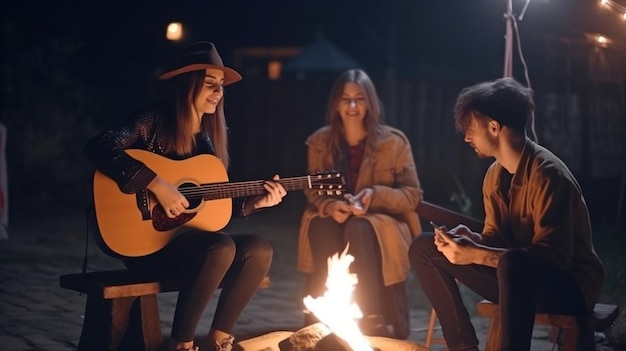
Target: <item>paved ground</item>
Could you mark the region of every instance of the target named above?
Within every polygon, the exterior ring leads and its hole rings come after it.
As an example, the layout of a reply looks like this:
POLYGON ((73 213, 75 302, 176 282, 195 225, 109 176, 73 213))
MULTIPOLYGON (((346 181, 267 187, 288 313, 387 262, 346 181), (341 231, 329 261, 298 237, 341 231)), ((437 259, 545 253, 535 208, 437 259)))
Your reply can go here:
MULTIPOLYGON (((44 220, 38 219, 15 221, 8 228, 9 240, 0 240, 0 350, 13 351, 41 350, 56 351, 75 350, 80 336, 86 296, 58 287, 58 275, 80 271, 86 242, 81 214, 72 214, 44 220)), ((300 293, 301 279, 293 267, 295 232, 288 237, 278 237, 274 227, 266 225, 267 217, 260 216, 243 222, 235 220, 228 226, 234 230, 252 227, 275 243, 276 252, 271 274, 271 287, 259 291, 243 312, 234 332, 238 338, 243 339, 270 331, 287 330, 293 331, 300 328, 302 321, 300 293)), ((424 344, 429 313, 423 308, 413 308, 411 312, 412 332, 409 339, 419 344, 424 344)), ((176 293, 166 293, 158 296, 164 337, 169 334, 176 293)), ((122 267, 117 261, 102 255, 91 241, 89 248, 89 271, 122 267)), ((547 329, 536 329, 533 341, 533 350, 551 350, 552 346, 547 340, 547 329)), ((212 300, 198 329, 198 335, 203 334, 209 327, 216 299, 212 300)), ((480 340, 485 340, 486 320, 475 317, 474 321, 480 340)), ((441 346, 433 345, 432 350, 442 350, 441 346)))

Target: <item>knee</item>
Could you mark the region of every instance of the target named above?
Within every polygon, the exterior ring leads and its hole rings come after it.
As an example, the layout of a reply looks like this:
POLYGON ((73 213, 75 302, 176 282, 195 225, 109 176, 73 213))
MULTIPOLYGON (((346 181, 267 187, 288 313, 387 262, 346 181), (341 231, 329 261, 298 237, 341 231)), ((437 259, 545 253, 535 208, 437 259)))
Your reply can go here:
POLYGON ((433 237, 433 233, 422 233, 414 239, 409 247, 409 256, 418 256, 422 254, 425 250, 429 250, 434 246, 433 237))
POLYGON ((252 235, 249 241, 246 249, 247 253, 246 255, 252 259, 258 264, 264 266, 270 266, 273 256, 273 248, 271 244, 265 239, 259 236, 252 235))
POLYGON ((309 225, 309 232, 316 233, 324 233, 333 231, 333 227, 337 226, 336 222, 330 217, 314 217, 311 221, 309 225))
POLYGON ((352 217, 346 221, 344 229, 344 241, 349 242, 356 240, 362 240, 366 238, 375 238, 375 232, 373 228, 371 223, 366 219, 362 217, 352 217))
POLYGON ((232 238, 228 235, 215 233, 209 235, 217 235, 219 236, 214 245, 207 250, 208 255, 214 256, 218 256, 222 259, 226 261, 232 262, 235 256, 236 252, 236 247, 235 243, 232 238))
POLYGON ((257 237, 257 239, 254 245, 254 250, 256 255, 263 258, 268 261, 272 261, 271 260, 273 256, 273 248, 271 244, 266 239, 259 237, 257 237))
POLYGON ((339 232, 339 227, 333 224, 334 220, 327 218, 315 217, 311 222, 309 226, 308 233, 309 231, 308 239, 311 245, 319 244, 325 246, 330 242, 334 240, 336 241, 336 237, 339 232))
POLYGON ((497 269, 498 278, 504 278, 508 277, 519 276, 530 268, 530 255, 525 250, 519 249, 509 249, 502 254, 498 262, 497 269))
POLYGON ((411 262, 425 256, 427 252, 432 251, 434 247, 434 242, 433 233, 428 232, 424 232, 415 238, 411 243, 409 247, 409 257, 411 262))

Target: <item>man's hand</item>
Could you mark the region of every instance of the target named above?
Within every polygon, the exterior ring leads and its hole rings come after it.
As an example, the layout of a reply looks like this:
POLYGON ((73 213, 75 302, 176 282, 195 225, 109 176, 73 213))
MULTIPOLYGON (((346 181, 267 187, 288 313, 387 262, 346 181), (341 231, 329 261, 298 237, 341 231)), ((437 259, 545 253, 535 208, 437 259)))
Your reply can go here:
POLYGON ((462 224, 458 224, 457 226, 449 230, 446 231, 449 233, 458 236, 464 236, 468 238, 477 243, 481 243, 482 241, 482 235, 478 233, 471 231, 466 225, 462 224))
POLYGON ((474 250, 478 245, 468 237, 447 232, 446 232, 439 228, 435 228, 434 233, 434 242, 440 252, 452 263, 458 265, 466 265, 475 263, 475 252, 474 250))
POLYGON ((472 240, 470 236, 481 238, 480 234, 472 232, 465 226, 460 225, 451 230, 446 232, 438 228, 434 229, 434 242, 440 252, 452 263, 458 265, 478 264, 490 267, 496 268, 498 264, 500 256, 506 249, 487 247, 472 240))

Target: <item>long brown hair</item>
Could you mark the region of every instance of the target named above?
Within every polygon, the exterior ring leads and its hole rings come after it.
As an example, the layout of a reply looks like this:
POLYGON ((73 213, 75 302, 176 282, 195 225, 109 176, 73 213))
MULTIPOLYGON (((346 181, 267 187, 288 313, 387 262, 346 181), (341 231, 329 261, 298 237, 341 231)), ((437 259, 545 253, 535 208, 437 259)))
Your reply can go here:
MULTIPOLYGON (((342 73, 335 81, 331 90, 326 115, 326 123, 331 127, 330 148, 332 153, 342 158, 343 154, 341 147, 341 142, 343 138, 344 129, 342 121, 338 111, 338 107, 346 84, 350 82, 357 84, 364 93, 367 106, 367 111, 363 121, 365 130, 368 136, 374 135, 383 122, 383 106, 377 94, 374 84, 369 76, 362 69, 351 69, 342 73)), ((374 138, 370 137, 366 142, 371 145, 374 138)))
MULTIPOLYGON (((193 134, 194 103, 204 84, 205 74, 204 69, 178 75, 170 79, 171 84, 170 91, 172 99, 172 116, 165 118, 165 127, 163 131, 167 150, 184 156, 192 153, 195 141, 193 134)), ((227 127, 224 110, 224 97, 223 95, 217 106, 215 113, 204 116, 201 123, 201 132, 209 134, 216 155, 228 169, 229 161, 227 127)))

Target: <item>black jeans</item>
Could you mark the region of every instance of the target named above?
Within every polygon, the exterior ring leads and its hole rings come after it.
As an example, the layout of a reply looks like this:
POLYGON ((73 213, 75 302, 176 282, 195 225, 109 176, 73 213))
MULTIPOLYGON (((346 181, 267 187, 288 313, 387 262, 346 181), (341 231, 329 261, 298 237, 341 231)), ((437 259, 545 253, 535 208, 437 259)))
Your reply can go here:
POLYGON ((343 251, 348 242, 350 246, 348 252, 355 258, 350 267, 351 272, 357 274, 358 281, 354 293, 354 299, 364 316, 376 314, 381 314, 380 295, 383 287, 380 250, 374 229, 369 221, 361 217, 352 217, 342 224, 338 223, 330 217, 317 217, 311 221, 309 229, 309 241, 311 246, 315 270, 308 277, 305 294, 317 297, 325 293, 325 283, 327 276, 327 259, 334 254, 343 251))
POLYGON ((273 250, 269 243, 260 237, 248 234, 232 235, 199 231, 192 231, 180 235, 160 251, 146 257, 123 261, 130 270, 156 277, 183 279, 184 287, 179 291, 173 323, 171 337, 179 341, 193 341, 196 327, 214 291, 221 285, 222 289, 212 323, 213 328, 230 333, 239 315, 257 290, 261 282, 268 272, 272 260, 273 250))
POLYGON ((467 310, 463 303, 455 278, 460 282, 484 298, 499 304, 502 329, 502 341, 501 350, 529 350, 530 346, 535 313, 548 313, 581 316, 581 336, 586 335, 583 321, 588 313, 583 295, 572 276, 546 261, 531 255, 521 249, 510 249, 501 256, 497 268, 478 265, 456 265, 449 262, 436 248, 433 238, 433 233, 422 233, 410 246, 409 252, 411 264, 419 279, 421 286, 438 316, 447 345, 450 350, 477 350, 478 341, 467 310))

